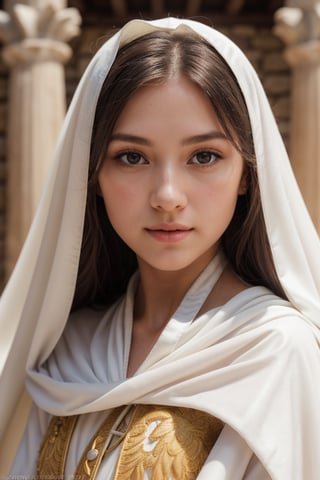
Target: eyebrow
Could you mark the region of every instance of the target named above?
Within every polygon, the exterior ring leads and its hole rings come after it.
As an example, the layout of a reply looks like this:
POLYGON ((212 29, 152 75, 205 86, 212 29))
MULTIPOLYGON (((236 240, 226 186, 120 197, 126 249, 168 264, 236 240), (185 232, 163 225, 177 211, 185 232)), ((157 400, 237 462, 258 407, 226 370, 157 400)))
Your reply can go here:
POLYGON ((195 143, 200 143, 206 141, 215 139, 219 139, 228 140, 227 136, 222 132, 218 131, 213 131, 206 133, 192 136, 185 139, 182 142, 183 145, 187 145, 195 143))
POLYGON ((151 145, 151 142, 143 137, 138 136, 130 134, 122 133, 119 133, 121 132, 111 135, 110 140, 110 142, 117 140, 131 142, 149 146, 151 145))
MULTIPOLYGON (((186 138, 181 141, 182 145, 188 145, 198 143, 215 139, 219 139, 228 140, 227 136, 222 132, 216 131, 212 131, 207 133, 192 136, 186 138)), ((148 139, 135 135, 124 133, 119 132, 111 135, 110 142, 118 140, 121 141, 131 142, 147 146, 151 146, 153 144, 148 139)))

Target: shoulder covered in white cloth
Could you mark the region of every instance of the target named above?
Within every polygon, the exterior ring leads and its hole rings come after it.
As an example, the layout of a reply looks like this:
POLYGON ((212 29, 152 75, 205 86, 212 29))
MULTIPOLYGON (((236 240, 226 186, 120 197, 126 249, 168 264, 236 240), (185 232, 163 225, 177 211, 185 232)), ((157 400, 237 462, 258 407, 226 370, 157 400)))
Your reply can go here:
MULTIPOLYGON (((229 382, 234 373, 236 379, 241 373, 241 367, 247 369, 252 361, 256 372, 265 367, 270 368, 271 363, 285 363, 288 357, 314 355, 318 356, 318 330, 310 324, 294 309, 285 301, 276 297, 265 288, 253 287, 233 298, 225 305, 211 310, 183 327, 182 333, 177 340, 175 333, 176 324, 173 316, 146 360, 133 378, 127 379, 125 370, 126 352, 130 347, 132 318, 123 315, 126 302, 125 298, 109 309, 106 313, 87 309, 76 312, 71 316, 64 333, 48 362, 37 371, 30 372, 32 377, 38 384, 50 378, 60 382, 72 383, 99 382, 104 393, 106 385, 112 390, 115 383, 135 383, 140 376, 157 374, 157 379, 164 366, 166 372, 172 371, 173 376, 165 375, 161 380, 161 387, 180 381, 184 384, 187 379, 194 382, 207 372, 219 379, 221 374, 224 386, 229 382), (189 365, 190 361, 190 368, 177 371, 181 365, 189 365), (172 343, 172 349, 168 352, 168 343, 172 343), (162 347, 167 355, 161 356, 162 347), (121 363, 122 368, 115 367, 121 363)), ((149 393, 156 386, 153 381, 144 391, 149 393)))
MULTIPOLYGON (((224 305, 213 309, 203 314, 185 328, 178 347, 184 348, 188 344, 200 347, 200 343, 195 342, 202 340, 201 347, 217 346, 225 340, 239 342, 238 335, 242 339, 254 337, 258 340, 274 341, 279 348, 283 345, 294 350, 299 349, 304 351, 306 346, 313 344, 317 347, 320 333, 318 329, 286 301, 277 297, 264 287, 252 287, 237 295, 224 305)), ((63 335, 58 344, 53 355, 55 358, 60 357, 61 350, 67 348, 69 356, 73 352, 76 357, 79 352, 79 347, 83 346, 82 355, 90 355, 92 344, 105 343, 107 337, 117 331, 116 324, 120 327, 124 326, 127 330, 131 330, 131 318, 123 319, 121 315, 125 299, 121 299, 118 303, 106 311, 101 310, 85 309, 79 310, 71 314, 63 335)))
POLYGON ((106 410, 122 403, 141 403, 184 406, 205 411, 221 419, 242 438, 273 479, 318 480, 313 473, 320 470, 320 460, 317 452, 320 427, 320 386, 316 380, 320 375, 319 333, 317 329, 310 324, 287 302, 278 298, 262 287, 252 287, 236 296, 225 305, 207 312, 185 327, 177 342, 174 335, 174 326, 168 324, 157 343, 135 376, 126 379, 126 361, 130 340, 130 320, 122 315, 125 302, 125 297, 106 313, 87 310, 77 312, 71 316, 63 336, 47 362, 36 371, 30 372, 28 383, 34 399, 39 406, 54 414, 60 414, 61 404, 65 414, 86 413, 106 410), (161 356, 161 348, 167 352, 170 342, 174 345, 169 354, 161 356), (308 472, 307 478, 298 472, 308 472))

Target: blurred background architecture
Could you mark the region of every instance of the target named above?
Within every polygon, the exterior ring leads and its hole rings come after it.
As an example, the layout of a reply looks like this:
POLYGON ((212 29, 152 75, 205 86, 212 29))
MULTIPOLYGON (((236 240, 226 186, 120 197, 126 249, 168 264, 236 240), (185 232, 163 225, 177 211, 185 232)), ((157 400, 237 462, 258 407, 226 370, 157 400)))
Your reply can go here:
POLYGON ((316 227, 320 230, 320 0, 82 0, 0 0, 0 44, 2 56, 0 62, 0 292, 13 268, 31 222, 48 171, 55 142, 68 104, 82 73, 90 59, 104 39, 132 18, 152 19, 170 15, 195 19, 215 27, 232 38, 245 52, 256 68, 265 88, 289 153, 297 179, 316 227))

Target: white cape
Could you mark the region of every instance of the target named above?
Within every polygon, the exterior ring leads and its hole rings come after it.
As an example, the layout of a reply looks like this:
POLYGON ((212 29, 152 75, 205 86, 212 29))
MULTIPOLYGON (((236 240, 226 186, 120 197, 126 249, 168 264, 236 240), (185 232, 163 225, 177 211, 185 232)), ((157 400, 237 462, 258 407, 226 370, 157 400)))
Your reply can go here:
POLYGON ((245 57, 235 45, 217 31, 193 21, 166 18, 155 22, 134 21, 129 23, 103 46, 92 60, 79 85, 66 118, 47 183, 29 235, 14 272, 1 299, 0 308, 1 343, 0 356, 0 432, 2 443, 0 454, 1 469, 7 462, 8 448, 12 454, 25 408, 17 424, 9 424, 24 388, 26 365, 35 389, 38 381, 40 390, 45 388, 53 400, 45 405, 47 411, 54 413, 58 411, 60 389, 45 376, 35 373, 48 357, 60 338, 67 321, 75 285, 82 236, 91 130, 99 91, 120 45, 158 28, 194 29, 215 47, 234 71, 246 101, 252 126, 262 201, 267 230, 277 272, 292 306, 278 305, 274 297, 266 293, 250 299, 242 296, 210 318, 210 335, 201 335, 186 345, 183 358, 179 358, 181 351, 173 352, 161 363, 124 382, 119 382, 107 389, 104 382, 92 383, 84 404, 78 404, 74 394, 79 385, 62 379, 74 402, 67 403, 65 413, 86 412, 108 408, 119 403, 119 399, 129 402, 138 400, 144 402, 193 406, 218 416, 239 433, 251 450, 256 453, 273 479, 320 480, 320 467, 316 447, 320 442, 319 397, 319 356, 311 325, 319 326, 320 258, 319 240, 310 220, 293 176, 284 146, 266 97, 256 74, 245 57), (243 397, 251 399, 247 415, 243 397), (183 373, 187 371, 191 377, 186 380, 183 373), (245 304, 237 304, 243 298, 245 304), (232 351, 236 357, 228 356, 232 351))
MULTIPOLYGON (((48 361, 37 371, 30 372, 28 386, 37 404, 46 411, 59 415, 106 411, 122 404, 144 404, 174 405, 195 408, 205 411, 223 420, 227 425, 211 453, 199 478, 220 480, 263 479, 316 479, 320 469, 320 458, 317 454, 318 443, 309 444, 308 439, 319 437, 320 417, 320 389, 310 381, 310 376, 319 371, 319 352, 316 333, 288 303, 278 298, 262 287, 253 287, 237 295, 222 307, 215 308, 193 321, 201 303, 220 274, 223 266, 218 255, 194 284, 134 377, 125 378, 130 346, 134 297, 134 280, 130 285, 125 299, 120 301, 105 314, 85 310, 72 315, 61 340, 48 361), (253 451, 271 477, 263 476, 264 469, 254 460, 253 451), (255 475, 249 472, 254 465, 255 475)), ((82 452, 78 442, 82 441, 84 449, 99 418, 94 415, 81 423, 74 435, 76 439, 71 448, 67 474, 73 475, 82 452)), ((27 462, 35 459, 28 452, 28 442, 32 444, 33 453, 44 432, 37 433, 37 428, 32 423, 27 431, 28 437, 18 458, 12 475, 34 473, 27 469, 27 462)), ((113 454, 111 458, 107 457, 97 480, 111 474, 117 457, 113 454)))

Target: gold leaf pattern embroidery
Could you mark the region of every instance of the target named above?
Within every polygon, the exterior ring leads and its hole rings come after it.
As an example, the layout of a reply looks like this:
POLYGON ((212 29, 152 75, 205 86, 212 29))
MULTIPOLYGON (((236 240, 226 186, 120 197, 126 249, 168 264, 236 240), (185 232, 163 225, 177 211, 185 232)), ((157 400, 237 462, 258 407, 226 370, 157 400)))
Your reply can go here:
POLYGON ((139 405, 135 410, 131 428, 127 433, 120 453, 114 478, 116 480, 143 480, 145 471, 149 470, 151 480, 191 480, 195 479, 222 429, 223 425, 221 421, 203 412, 191 409, 172 407, 154 407, 139 405), (151 443, 152 447, 146 445, 146 439, 151 443))
POLYGON ((54 480, 59 478, 63 479, 64 469, 67 453, 74 428, 78 417, 76 416, 70 416, 68 417, 53 417, 50 422, 48 429, 42 443, 39 454, 37 464, 37 479, 42 480, 40 479, 48 480, 48 478, 54 480))
MULTIPOLYGON (((116 468, 114 480, 143 480, 145 472, 149 471, 151 480, 195 480, 200 470, 223 427, 222 422, 209 414, 193 409, 173 407, 164 407, 145 405, 139 405, 128 415, 132 406, 118 407, 109 414, 90 441, 81 458, 74 476, 79 480, 94 480, 98 472, 103 456, 111 451, 123 441, 116 468), (99 453, 93 460, 88 460, 87 452, 94 449, 99 453), (126 415, 129 422, 123 422, 126 415)), ((40 449, 37 465, 37 479, 63 480, 64 476, 65 464, 71 439, 78 416, 52 418, 40 449)))

